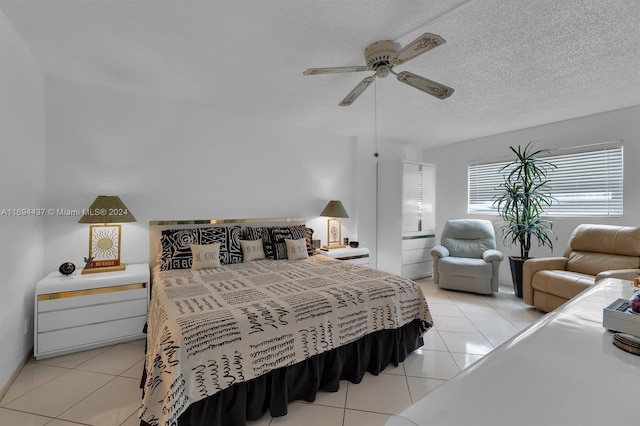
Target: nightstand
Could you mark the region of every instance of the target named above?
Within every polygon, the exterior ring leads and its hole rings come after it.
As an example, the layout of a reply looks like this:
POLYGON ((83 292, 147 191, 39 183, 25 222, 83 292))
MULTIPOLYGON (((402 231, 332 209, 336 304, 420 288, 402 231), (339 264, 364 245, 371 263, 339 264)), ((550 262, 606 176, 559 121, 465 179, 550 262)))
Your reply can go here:
POLYGON ((343 248, 324 250, 317 251, 322 255, 350 263, 357 264, 365 266, 369 266, 369 249, 360 247, 356 248, 347 247, 343 248))
POLYGON ((128 264, 125 271, 93 273, 84 275, 77 271, 73 275, 65 276, 56 271, 49 274, 37 284, 35 294, 34 331, 34 354, 37 359, 60 355, 101 346, 145 337, 143 330, 146 320, 149 295, 149 264, 128 264))

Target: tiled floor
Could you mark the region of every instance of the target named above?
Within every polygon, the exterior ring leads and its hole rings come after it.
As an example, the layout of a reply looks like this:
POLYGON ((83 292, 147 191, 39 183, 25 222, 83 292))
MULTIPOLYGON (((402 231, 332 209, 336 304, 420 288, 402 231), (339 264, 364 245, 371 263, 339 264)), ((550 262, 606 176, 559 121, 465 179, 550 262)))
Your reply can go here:
MULTIPOLYGON (((499 293, 492 296, 485 296, 442 290, 428 279, 418 281, 425 292, 435 325, 425 336, 425 346, 410 355, 399 367, 389 366, 379 377, 367 374, 358 386, 345 381, 337 393, 320 393, 314 403, 294 402, 289 405, 289 413, 286 417, 272 418, 267 414, 257 421, 249 423, 253 426, 281 425, 330 426, 383 425, 392 414, 406 407, 461 371, 543 315, 518 299, 509 287, 501 287, 499 293)), ((140 398, 139 379, 144 357, 144 341, 140 340, 28 363, 0 403, 0 426, 63 426, 82 425, 127 426, 140 425, 136 415, 140 398)))

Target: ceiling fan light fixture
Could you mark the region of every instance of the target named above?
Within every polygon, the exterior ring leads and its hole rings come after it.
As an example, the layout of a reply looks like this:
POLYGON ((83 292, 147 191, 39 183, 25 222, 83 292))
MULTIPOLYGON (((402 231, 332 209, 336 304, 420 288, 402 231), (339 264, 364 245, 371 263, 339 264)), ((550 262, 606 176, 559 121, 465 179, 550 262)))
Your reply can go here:
POLYGON ((382 78, 387 77, 391 70, 391 67, 387 65, 381 65, 376 68, 375 73, 376 77, 382 78))

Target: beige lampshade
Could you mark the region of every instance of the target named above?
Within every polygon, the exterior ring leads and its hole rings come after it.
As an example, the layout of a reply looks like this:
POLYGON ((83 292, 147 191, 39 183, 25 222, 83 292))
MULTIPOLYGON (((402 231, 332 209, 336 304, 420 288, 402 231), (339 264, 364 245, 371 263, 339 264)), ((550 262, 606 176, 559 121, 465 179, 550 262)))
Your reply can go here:
POLYGON ((121 200, 118 196, 108 195, 99 195, 94 201, 88 209, 84 211, 84 213, 78 223, 114 223, 135 222, 136 220, 124 203, 121 200))
POLYGON ((331 200, 329 202, 319 216, 338 218, 347 218, 349 217, 340 200, 331 200))

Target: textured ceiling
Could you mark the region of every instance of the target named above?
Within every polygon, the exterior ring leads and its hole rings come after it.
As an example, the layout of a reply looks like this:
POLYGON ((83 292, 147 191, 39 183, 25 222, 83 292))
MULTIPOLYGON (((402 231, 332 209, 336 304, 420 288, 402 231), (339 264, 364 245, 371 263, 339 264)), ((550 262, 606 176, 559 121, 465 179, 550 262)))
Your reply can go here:
POLYGON ((430 0, 275 0, 267 1, 245 0, 0 0, 0 7, 46 75, 151 96, 190 101, 254 117, 341 134, 369 137, 374 133, 374 105, 377 99, 378 139, 427 147, 439 145, 640 104, 640 0, 458 0, 452 1, 430 0), (454 94, 446 100, 437 99, 397 81, 393 76, 378 80, 349 107, 338 107, 338 103, 367 73, 302 76, 306 68, 364 64, 363 49, 375 40, 390 39, 405 45, 424 32, 440 34, 447 43, 395 68, 410 71, 454 88, 454 94))

